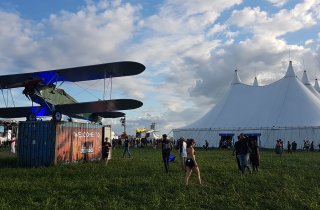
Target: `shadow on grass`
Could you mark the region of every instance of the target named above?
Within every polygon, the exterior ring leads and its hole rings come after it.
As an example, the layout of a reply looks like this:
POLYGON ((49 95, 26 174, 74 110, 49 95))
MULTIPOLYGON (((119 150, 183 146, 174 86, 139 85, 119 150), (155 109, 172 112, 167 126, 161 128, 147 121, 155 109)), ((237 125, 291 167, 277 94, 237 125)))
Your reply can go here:
POLYGON ((0 159, 0 169, 3 168, 18 168, 17 160, 17 156, 1 156, 0 159))

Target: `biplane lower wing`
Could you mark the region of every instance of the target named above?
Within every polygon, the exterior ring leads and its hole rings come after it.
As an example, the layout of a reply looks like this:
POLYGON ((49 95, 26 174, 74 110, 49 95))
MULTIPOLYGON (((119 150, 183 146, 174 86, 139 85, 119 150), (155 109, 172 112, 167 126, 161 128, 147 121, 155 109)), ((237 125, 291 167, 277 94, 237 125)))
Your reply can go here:
POLYGON ((57 105, 55 106, 55 110, 67 115, 70 114, 93 113, 99 113, 112 112, 120 110, 124 110, 135 109, 140 107, 144 104, 143 103, 137 100, 129 99, 117 99, 113 100, 99 101, 92 102, 88 102, 69 104, 57 105))
POLYGON ((100 116, 104 118, 115 118, 124 117, 125 115, 125 113, 119 112, 95 112, 97 113, 92 113, 99 116, 100 116))
POLYGON ((52 115, 51 111, 47 109, 42 107, 42 108, 38 106, 33 106, 35 107, 29 106, 31 107, 14 107, 0 108, 0 117, 3 118, 18 118, 25 117, 31 112, 35 113, 37 117, 41 117, 50 116, 52 115))
MULTIPOLYGON (((82 118, 81 115, 85 113, 91 113, 95 115, 100 116, 104 118, 112 118, 123 117, 125 114, 121 112, 115 112, 118 110, 124 110, 135 109, 140 107, 144 104, 139 101, 131 99, 117 99, 113 100, 101 101, 89 102, 58 105, 55 106, 55 110, 61 112, 61 114, 68 115, 77 118, 77 117, 82 118)), ((0 108, 0 118, 18 118, 25 117, 31 112, 35 113, 37 117, 41 117, 50 116, 54 113, 48 108, 36 106, 32 107, 16 107, 0 108)))

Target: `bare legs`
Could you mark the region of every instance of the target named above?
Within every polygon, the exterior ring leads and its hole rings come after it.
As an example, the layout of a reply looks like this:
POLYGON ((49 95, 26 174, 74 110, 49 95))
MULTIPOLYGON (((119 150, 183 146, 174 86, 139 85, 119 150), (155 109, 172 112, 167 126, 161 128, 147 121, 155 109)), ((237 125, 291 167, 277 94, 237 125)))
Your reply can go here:
POLYGON ((190 167, 186 166, 186 171, 187 169, 185 180, 186 187, 188 185, 188 181, 190 176, 192 172, 196 173, 197 181, 200 186, 201 184, 201 180, 199 168, 196 166, 194 166, 191 170, 190 167))

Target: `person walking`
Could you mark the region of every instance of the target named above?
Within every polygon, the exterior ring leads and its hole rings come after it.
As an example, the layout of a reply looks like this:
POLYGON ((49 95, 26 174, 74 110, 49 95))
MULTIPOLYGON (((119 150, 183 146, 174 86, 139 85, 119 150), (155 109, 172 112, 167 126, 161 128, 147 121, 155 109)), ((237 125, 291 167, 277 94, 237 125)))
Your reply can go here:
POLYGON ((205 140, 205 144, 206 152, 208 150, 209 146, 209 144, 207 140, 205 140))
POLYGON ((104 160, 107 166, 109 153, 111 146, 111 145, 108 141, 108 137, 106 137, 105 140, 102 145, 102 153, 104 160))
POLYGON ((249 155, 249 151, 250 149, 248 143, 248 137, 241 133, 240 136, 240 150, 238 156, 240 160, 241 170, 243 175, 245 173, 245 169, 246 167, 251 175, 252 171, 248 163, 249 155))
POLYGON ((313 152, 314 150, 314 141, 312 141, 311 144, 310 151, 313 152))
POLYGON ((238 168, 241 172, 241 168, 239 156, 240 146, 240 142, 239 144, 240 140, 239 141, 240 137, 240 134, 238 137, 238 141, 237 142, 236 141, 234 145, 233 154, 232 153, 233 157, 235 155, 234 153, 236 152, 236 157, 238 168))
POLYGON ((127 153, 128 151, 129 158, 131 158, 131 154, 129 148, 129 144, 130 146, 129 141, 127 135, 125 138, 124 145, 124 149, 123 158, 125 158, 126 151, 127 153))
POLYGON ((280 138, 279 141, 281 145, 281 153, 283 153, 284 149, 284 143, 280 138))
POLYGON ((295 152, 297 147, 297 143, 294 141, 292 144, 292 151, 295 152))
POLYGON ((13 134, 12 137, 13 137, 10 143, 11 147, 11 153, 15 153, 15 147, 16 141, 15 134, 13 134))
POLYGON ((177 141, 180 141, 179 148, 179 154, 180 160, 182 167, 182 172, 186 172, 186 168, 185 164, 187 159, 187 155, 186 151, 187 145, 185 141, 184 137, 182 137, 177 141))
POLYGON ((306 151, 309 152, 310 144, 308 140, 306 142, 306 151))
POLYGON ((288 153, 292 153, 291 150, 291 145, 289 141, 288 140, 287 149, 288 153))
POLYGON ((187 152, 186 169, 187 169, 185 179, 185 184, 187 187, 189 179, 189 178, 192 172, 194 172, 196 175, 198 184, 201 185, 202 185, 201 182, 200 172, 196 161, 195 158, 195 152, 193 146, 194 148, 195 143, 196 143, 194 139, 190 139, 187 143, 187 147, 186 152, 187 152))
POLYGON ((167 173, 169 173, 169 159, 171 151, 173 148, 172 142, 167 139, 167 135, 165 134, 163 134, 163 139, 161 143, 160 144, 160 148, 162 151, 162 156, 166 172, 167 173))
POLYGON ((121 138, 119 138, 118 141, 118 148, 120 148, 122 143, 121 140, 121 138))
POLYGON ((259 161, 260 159, 259 148, 256 140, 252 141, 251 142, 251 146, 250 161, 252 165, 253 169, 253 173, 255 170, 259 171, 259 161))
POLYGON ((275 145, 275 149, 276 155, 277 153, 279 157, 282 157, 282 151, 281 146, 282 146, 279 139, 278 141, 277 139, 276 147, 275 145))

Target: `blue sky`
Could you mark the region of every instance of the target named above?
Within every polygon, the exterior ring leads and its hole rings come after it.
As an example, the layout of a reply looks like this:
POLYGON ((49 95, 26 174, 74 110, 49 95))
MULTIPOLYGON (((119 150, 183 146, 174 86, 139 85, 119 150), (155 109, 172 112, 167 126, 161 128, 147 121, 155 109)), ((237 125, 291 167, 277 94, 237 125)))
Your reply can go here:
MULTIPOLYGON (((147 70, 138 76, 114 79, 113 84, 112 98, 130 98, 140 100, 144 103, 143 107, 136 110, 126 111, 129 135, 135 128, 148 128, 152 122, 157 123, 157 130, 166 133, 197 120, 214 106, 228 88, 235 68, 237 68, 242 81, 247 84, 252 84, 256 72, 259 84, 266 85, 279 79, 284 75, 289 52, 297 75, 301 77, 305 65, 312 84, 315 78, 315 71, 319 71, 320 7, 320 0, 228 0, 155 0, 151 1, 141 0, 112 1, 102 0, 87 1, 77 0, 32 0, 28 1, 18 0, 5 1, 0 2, 0 74, 39 71, 127 60, 143 63, 147 70)), ((101 81, 89 89, 91 95, 85 91, 74 97, 79 101, 92 101, 103 96, 103 82, 101 81)), ((105 119, 103 124, 111 124, 115 133, 121 133, 122 129, 118 119, 105 119)), ((72 96, 83 90, 72 84, 65 84, 61 86, 72 96)), ((27 106, 31 103, 20 95, 21 89, 13 90, 14 98, 19 97, 19 106, 27 106)), ((86 88, 97 81, 79 82, 78 84, 86 88)))

